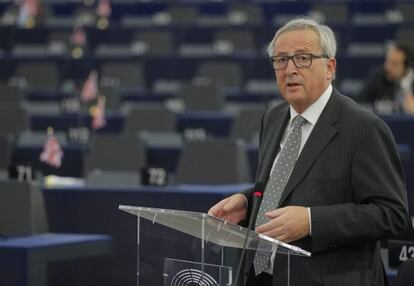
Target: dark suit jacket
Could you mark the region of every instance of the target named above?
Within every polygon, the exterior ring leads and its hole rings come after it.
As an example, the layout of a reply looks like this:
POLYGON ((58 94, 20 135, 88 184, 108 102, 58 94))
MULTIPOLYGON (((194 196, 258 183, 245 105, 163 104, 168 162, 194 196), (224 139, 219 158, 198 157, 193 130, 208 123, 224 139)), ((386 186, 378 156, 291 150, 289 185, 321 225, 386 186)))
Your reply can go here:
MULTIPOLYGON (((373 114, 362 109, 353 101, 334 90, 332 95, 315 126, 296 163, 279 203, 279 207, 293 205, 311 207, 312 236, 291 243, 313 253, 311 258, 297 257, 291 256, 290 272, 291 286, 341 285, 354 286, 384 285, 383 268, 379 248, 378 240, 392 234, 397 234, 408 225, 408 214, 407 201, 402 169, 394 140, 389 129, 385 123, 373 114)), ((279 149, 279 143, 290 116, 289 106, 286 102, 268 110, 262 117, 257 182, 267 182, 272 164, 279 149)), ((287 255, 277 255, 274 266, 273 285, 286 285, 287 275, 287 255)), ((251 197, 250 193, 246 192, 247 198, 251 197)))
POLYGON ((398 272, 397 279, 397 286, 414 286, 414 259, 410 259, 401 264, 401 265, 398 272))

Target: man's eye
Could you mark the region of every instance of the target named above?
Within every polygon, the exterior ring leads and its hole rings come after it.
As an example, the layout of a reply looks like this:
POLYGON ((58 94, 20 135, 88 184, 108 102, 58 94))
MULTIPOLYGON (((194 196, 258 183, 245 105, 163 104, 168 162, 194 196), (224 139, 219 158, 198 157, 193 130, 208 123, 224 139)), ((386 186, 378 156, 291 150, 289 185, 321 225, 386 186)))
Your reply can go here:
POLYGON ((306 61, 310 58, 309 57, 308 55, 297 55, 296 58, 297 60, 302 61, 306 61))
POLYGON ((280 63, 285 63, 287 61, 286 57, 279 57, 278 59, 277 57, 277 62, 280 63))

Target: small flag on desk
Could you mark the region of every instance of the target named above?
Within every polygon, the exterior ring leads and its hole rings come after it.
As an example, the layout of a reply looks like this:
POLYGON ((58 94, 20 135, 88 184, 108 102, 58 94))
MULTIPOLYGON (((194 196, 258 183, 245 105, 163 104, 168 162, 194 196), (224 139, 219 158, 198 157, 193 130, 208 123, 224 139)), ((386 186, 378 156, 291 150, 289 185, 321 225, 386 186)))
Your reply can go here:
POLYGON ((112 8, 111 5, 110 0, 100 0, 98 4, 96 12, 99 17, 104 18, 108 18, 110 17, 112 12, 112 8))
POLYGON ((104 96, 100 95, 98 98, 96 106, 91 110, 92 116, 92 127, 95 131, 96 130, 100 129, 106 126, 105 109, 105 104, 106 100, 104 96))
POLYGON ((112 11, 111 4, 109 0, 100 0, 97 7, 96 13, 98 17, 96 24, 99 29, 107 29, 109 25, 109 19, 111 15, 112 11))
POLYGON ((18 15, 17 23, 22 27, 29 28, 33 28, 36 23, 35 22, 36 17, 38 17, 40 13, 41 8, 40 4, 41 4, 39 0, 23 0, 20 4, 18 15))
POLYGON ((70 42, 73 46, 77 46, 82 47, 86 45, 87 39, 86 34, 83 27, 81 26, 75 26, 72 33, 70 37, 70 42))
POLYGON ((55 135, 54 134, 53 128, 49 127, 47 131, 48 134, 47 137, 45 144, 44 144, 42 153, 40 155, 40 161, 41 161, 47 164, 56 168, 57 168, 61 167, 63 155, 63 152, 61 147, 55 135))
POLYGON ((82 86, 81 97, 82 101, 87 102, 94 100, 97 97, 98 93, 98 74, 96 70, 92 70, 84 83, 83 88, 82 86))
POLYGON ((70 36, 71 52, 73 58, 78 59, 82 57, 83 57, 85 50, 87 46, 87 37, 86 33, 84 29, 81 25, 76 25, 75 23, 72 34, 70 36))

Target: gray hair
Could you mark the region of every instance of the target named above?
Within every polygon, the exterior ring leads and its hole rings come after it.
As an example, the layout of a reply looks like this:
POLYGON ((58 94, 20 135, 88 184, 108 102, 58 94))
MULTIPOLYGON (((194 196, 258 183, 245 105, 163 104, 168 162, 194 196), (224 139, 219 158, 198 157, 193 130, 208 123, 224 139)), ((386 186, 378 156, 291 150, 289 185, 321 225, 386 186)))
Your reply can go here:
POLYGON ((267 51, 270 57, 274 56, 274 46, 277 39, 282 33, 298 30, 303 30, 310 29, 314 31, 319 35, 320 45, 322 49, 322 53, 330 58, 334 58, 335 57, 337 45, 334 33, 327 25, 320 24, 313 20, 308 18, 296 18, 288 22, 283 26, 276 32, 274 37, 268 46, 267 51))

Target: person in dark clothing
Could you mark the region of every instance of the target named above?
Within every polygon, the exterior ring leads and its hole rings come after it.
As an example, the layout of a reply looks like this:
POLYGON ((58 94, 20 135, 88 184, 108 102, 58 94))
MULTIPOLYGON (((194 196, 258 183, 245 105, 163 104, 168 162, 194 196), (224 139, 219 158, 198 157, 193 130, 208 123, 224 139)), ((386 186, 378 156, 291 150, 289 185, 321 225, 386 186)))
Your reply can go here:
POLYGON ((360 93, 359 99, 364 102, 368 102, 378 106, 378 102, 387 102, 392 106, 394 111, 400 111, 411 114, 414 114, 414 98, 413 94, 414 76, 413 68, 414 58, 414 52, 412 48, 406 45, 399 43, 394 43, 389 46, 387 51, 385 60, 382 68, 377 68, 367 79, 365 84, 360 93))
POLYGON ((374 114, 366 110, 341 93, 331 84, 336 72, 336 41, 333 31, 327 26, 306 18, 298 18, 290 21, 280 28, 269 45, 268 52, 275 74, 277 84, 285 102, 270 107, 263 115, 260 127, 258 161, 256 182, 265 185, 258 213, 252 212, 254 188, 225 198, 210 208, 209 215, 221 218, 234 223, 255 219, 255 231, 283 242, 289 243, 312 253, 310 258, 280 255, 273 249, 258 249, 252 257, 246 257, 247 270, 252 269, 248 278, 248 286, 284 286, 288 285, 313 286, 336 286, 365 285, 385 286, 384 270, 380 250, 379 240, 398 234, 407 228, 409 221, 407 197, 402 167, 394 139, 388 126, 374 114))

